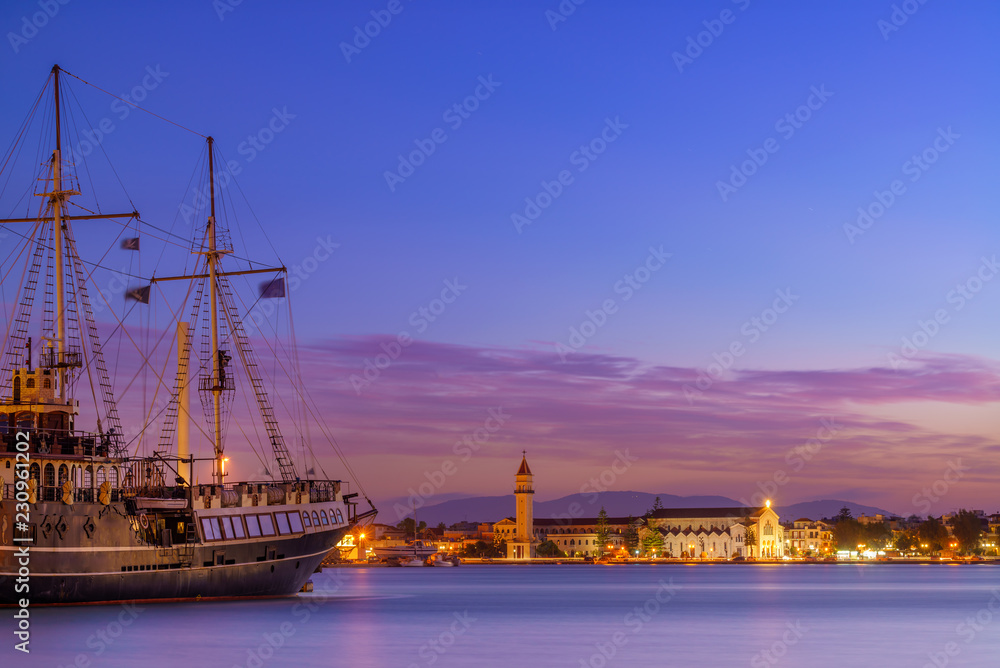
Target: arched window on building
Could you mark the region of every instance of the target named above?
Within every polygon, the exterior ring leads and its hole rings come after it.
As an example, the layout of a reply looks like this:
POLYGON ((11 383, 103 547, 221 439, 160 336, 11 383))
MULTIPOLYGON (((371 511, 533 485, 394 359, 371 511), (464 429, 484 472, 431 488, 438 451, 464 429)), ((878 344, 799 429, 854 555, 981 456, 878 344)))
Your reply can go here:
POLYGON ((773 526, 769 520, 764 527, 763 531, 763 535, 768 536, 772 536, 774 532, 773 526))
POLYGON ((35 379, 32 377, 28 377, 26 380, 26 388, 29 389, 34 389, 35 387, 35 379))
POLYGON ((43 389, 51 389, 51 379, 47 378, 43 378, 43 389))
POLYGON ((69 468, 64 464, 59 466, 59 472, 58 485, 60 486, 69 480, 69 468))

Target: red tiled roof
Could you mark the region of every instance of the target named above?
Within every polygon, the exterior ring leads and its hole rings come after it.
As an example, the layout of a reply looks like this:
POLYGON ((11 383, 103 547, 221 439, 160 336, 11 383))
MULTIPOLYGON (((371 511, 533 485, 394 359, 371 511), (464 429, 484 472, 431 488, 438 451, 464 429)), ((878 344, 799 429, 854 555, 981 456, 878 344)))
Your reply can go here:
POLYGON ((653 519, 675 519, 698 518, 717 518, 736 519, 759 516, 767 508, 763 507, 756 508, 750 507, 723 507, 719 508, 667 508, 654 511, 649 517, 653 519))

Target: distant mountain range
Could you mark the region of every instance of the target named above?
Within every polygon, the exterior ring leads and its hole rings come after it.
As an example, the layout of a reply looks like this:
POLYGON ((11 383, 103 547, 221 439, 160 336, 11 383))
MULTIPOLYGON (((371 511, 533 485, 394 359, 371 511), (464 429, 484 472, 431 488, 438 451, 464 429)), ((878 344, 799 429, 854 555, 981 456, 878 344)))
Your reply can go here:
MULTIPOLYGON (((739 502, 723 496, 682 496, 629 491, 609 492, 587 494, 575 494, 549 501, 534 503, 534 517, 539 518, 582 517, 596 517, 603 506, 610 517, 639 517, 652 507, 658 495, 664 508, 741 507, 739 502)), ((417 518, 431 526, 444 522, 447 526, 460 521, 483 522, 495 522, 505 517, 512 517, 515 513, 514 494, 500 496, 470 497, 451 500, 417 509, 417 518)), ((849 507, 853 516, 881 514, 894 515, 891 511, 841 500, 818 500, 774 508, 785 522, 805 517, 816 520, 837 515, 842 507, 849 507)), ((381 509, 379 521, 394 525, 400 518, 401 506, 394 504, 381 509)))

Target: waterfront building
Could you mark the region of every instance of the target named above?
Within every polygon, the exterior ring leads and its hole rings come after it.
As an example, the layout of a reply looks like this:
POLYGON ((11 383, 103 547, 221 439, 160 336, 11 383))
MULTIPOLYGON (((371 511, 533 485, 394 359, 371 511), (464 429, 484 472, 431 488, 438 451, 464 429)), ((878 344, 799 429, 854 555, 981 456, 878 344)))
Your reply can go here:
POLYGON ((494 540, 497 543, 503 541, 509 544, 515 539, 517 523, 513 517, 507 517, 492 525, 494 540))
POLYGON ((676 557, 686 555, 701 558, 731 558, 736 556, 763 558, 783 558, 785 541, 783 528, 776 513, 769 504, 758 508, 746 507, 658 509, 647 516, 645 529, 640 531, 640 542, 646 537, 649 531, 659 531, 663 539, 663 554, 676 557), (747 529, 752 530, 752 543, 746 543, 747 529))
POLYGON ((598 518, 566 518, 534 519, 535 535, 538 542, 551 541, 561 550, 569 556, 597 556, 598 554, 619 551, 624 547, 625 539, 630 521, 638 527, 644 520, 622 517, 608 517, 606 521, 608 535, 606 543, 602 547, 597 540, 598 518))
POLYGON ((832 551, 833 543, 833 535, 832 526, 822 521, 814 521, 808 518, 801 518, 794 521, 792 525, 786 531, 786 544, 790 551, 798 555, 826 555, 832 551))

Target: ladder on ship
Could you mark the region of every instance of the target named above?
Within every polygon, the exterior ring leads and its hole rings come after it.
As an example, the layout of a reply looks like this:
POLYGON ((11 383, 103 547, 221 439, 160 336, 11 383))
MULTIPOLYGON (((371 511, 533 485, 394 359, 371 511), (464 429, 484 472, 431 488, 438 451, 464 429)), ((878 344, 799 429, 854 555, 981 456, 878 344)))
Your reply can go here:
POLYGON ((290 454, 285 444, 266 391, 256 358, 235 305, 231 284, 227 276, 218 276, 218 283, 227 321, 237 343, 237 349, 251 382, 266 431, 284 482, 292 482, 297 478, 290 454))

